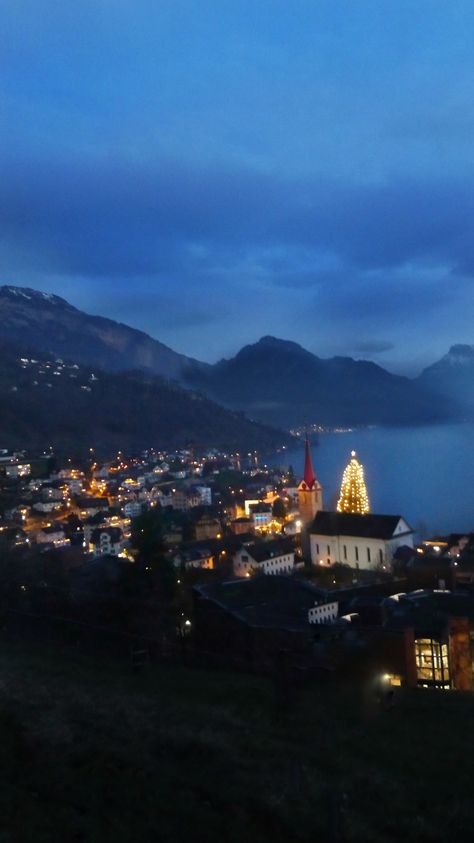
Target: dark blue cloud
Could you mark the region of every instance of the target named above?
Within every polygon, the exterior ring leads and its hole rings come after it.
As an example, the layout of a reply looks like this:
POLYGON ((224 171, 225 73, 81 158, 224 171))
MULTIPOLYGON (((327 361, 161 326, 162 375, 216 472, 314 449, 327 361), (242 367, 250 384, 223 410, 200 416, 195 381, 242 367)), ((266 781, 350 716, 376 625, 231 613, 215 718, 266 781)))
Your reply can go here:
POLYGON ((220 3, 180 0, 136 3, 87 0, 78 5, 18 0, 2 8, 5 42, 0 59, 4 93, 0 142, 0 270, 4 280, 65 293, 76 305, 134 323, 193 355, 197 343, 208 360, 228 353, 263 334, 280 334, 300 341, 321 354, 393 351, 394 362, 437 355, 454 340, 472 341, 472 279, 474 268, 474 153, 470 141, 474 119, 470 30, 474 15, 471 3, 385 2, 314 4, 308 0, 220 3))

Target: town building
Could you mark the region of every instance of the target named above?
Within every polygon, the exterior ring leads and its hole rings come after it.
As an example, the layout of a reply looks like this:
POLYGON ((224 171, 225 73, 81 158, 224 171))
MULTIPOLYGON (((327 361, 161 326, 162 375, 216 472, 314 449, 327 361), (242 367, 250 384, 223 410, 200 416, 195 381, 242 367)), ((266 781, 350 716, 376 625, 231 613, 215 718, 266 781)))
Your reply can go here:
POLYGON ((283 574, 291 574, 295 568, 295 551, 292 539, 283 537, 275 540, 243 544, 234 555, 233 564, 234 574, 239 577, 247 577, 257 572, 268 575, 283 574))
POLYGON ((105 556, 119 556, 124 549, 124 540, 122 530, 117 527, 98 527, 92 531, 89 546, 89 551, 96 557, 105 556))
POLYGON ((57 548, 60 547, 66 547, 70 546, 70 540, 66 536, 62 524, 49 524, 36 532, 36 540, 37 544, 46 545, 51 545, 57 548))
POLYGON ((195 533, 197 541, 212 538, 220 538, 222 530, 221 525, 219 520, 204 512, 195 524, 195 533))
POLYGON ((254 526, 253 521, 251 518, 243 516, 243 517, 236 518, 230 522, 230 528, 235 535, 247 533, 252 531, 254 526))

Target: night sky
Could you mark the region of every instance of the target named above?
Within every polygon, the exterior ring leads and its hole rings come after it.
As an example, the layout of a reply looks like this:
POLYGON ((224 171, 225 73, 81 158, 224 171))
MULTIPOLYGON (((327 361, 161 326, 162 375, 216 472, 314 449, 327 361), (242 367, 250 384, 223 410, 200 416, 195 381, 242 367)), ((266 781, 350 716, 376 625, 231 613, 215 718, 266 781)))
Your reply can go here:
POLYGON ((140 327, 183 353, 213 361, 268 333, 298 341, 319 355, 346 354, 373 359, 394 371, 415 372, 444 353, 453 342, 474 342, 473 316, 474 224, 474 3, 454 0, 373 0, 192 0, 0 0, 1 35, 0 188, 0 283, 24 285, 61 294, 80 307, 140 327))

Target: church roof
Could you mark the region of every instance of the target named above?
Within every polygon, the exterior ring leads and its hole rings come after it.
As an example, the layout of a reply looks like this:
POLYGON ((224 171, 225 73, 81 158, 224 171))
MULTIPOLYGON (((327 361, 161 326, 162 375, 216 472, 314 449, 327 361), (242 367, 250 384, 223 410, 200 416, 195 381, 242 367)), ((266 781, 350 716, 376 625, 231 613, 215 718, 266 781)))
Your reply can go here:
MULTIPOLYGON (((310 529, 311 534, 330 536, 346 536, 387 540, 392 538, 401 519, 405 523, 401 515, 386 515, 320 511, 316 515, 310 529)), ((396 535, 405 535, 413 532, 407 523, 406 529, 396 535)))

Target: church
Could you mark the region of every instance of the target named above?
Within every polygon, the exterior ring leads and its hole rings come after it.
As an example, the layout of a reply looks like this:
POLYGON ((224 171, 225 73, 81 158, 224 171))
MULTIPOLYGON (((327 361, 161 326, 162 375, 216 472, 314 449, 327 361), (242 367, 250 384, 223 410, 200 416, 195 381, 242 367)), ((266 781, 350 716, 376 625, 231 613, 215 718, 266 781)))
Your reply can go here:
POLYGON ((414 547, 414 531, 400 515, 371 515, 363 468, 354 450, 344 473, 336 512, 325 511, 323 507, 323 490, 314 472, 309 441, 306 436, 304 474, 298 488, 298 500, 299 512, 302 523, 302 546, 304 555, 315 565, 342 563, 352 567, 369 569, 390 564, 397 549, 402 546, 414 547))

